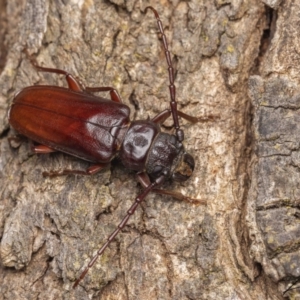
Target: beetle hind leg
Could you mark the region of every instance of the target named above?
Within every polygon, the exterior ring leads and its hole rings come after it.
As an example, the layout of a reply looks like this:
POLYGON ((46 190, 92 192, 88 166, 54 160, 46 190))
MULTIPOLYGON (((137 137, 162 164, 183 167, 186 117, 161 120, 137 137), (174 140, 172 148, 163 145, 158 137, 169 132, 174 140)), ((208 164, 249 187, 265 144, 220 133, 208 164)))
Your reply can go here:
POLYGON ((31 63, 36 69, 38 71, 58 74, 65 75, 66 80, 70 89, 76 91, 83 91, 83 89, 80 83, 70 74, 66 71, 61 69, 53 68, 43 67, 39 65, 34 57, 30 55, 26 49, 24 51, 26 54, 28 58, 31 63))
POLYGON ((25 50, 25 52, 32 65, 39 71, 43 72, 54 73, 58 74, 65 75, 66 79, 67 82, 70 89, 76 91, 85 91, 90 93, 101 92, 110 92, 110 97, 112 101, 122 103, 122 101, 116 89, 112 87, 83 87, 78 80, 76 80, 74 76, 70 74, 66 71, 61 69, 53 68, 43 67, 39 65, 38 64, 35 58, 33 57, 25 50))
POLYGON ((43 172, 43 176, 46 177, 52 177, 68 175, 72 174, 75 175, 93 175, 100 171, 106 167, 107 167, 111 164, 109 163, 107 164, 96 164, 91 166, 85 170, 67 169, 60 171, 52 171, 46 172, 48 171, 43 172))
POLYGON ((103 92, 109 92, 111 100, 115 102, 122 103, 122 101, 119 95, 119 94, 115 88, 111 87, 85 87, 85 91, 90 92, 88 93, 103 92))

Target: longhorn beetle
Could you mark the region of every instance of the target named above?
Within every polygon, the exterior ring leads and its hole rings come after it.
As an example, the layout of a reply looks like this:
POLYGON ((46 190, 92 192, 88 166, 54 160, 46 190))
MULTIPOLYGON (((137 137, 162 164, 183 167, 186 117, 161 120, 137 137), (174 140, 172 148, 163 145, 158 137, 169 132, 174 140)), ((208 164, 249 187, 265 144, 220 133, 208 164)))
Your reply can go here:
POLYGON ((95 262, 125 225, 138 206, 151 191, 160 194, 170 195, 178 199, 197 204, 206 202, 202 200, 193 199, 176 192, 160 189, 159 186, 167 180, 185 181, 191 176, 194 169, 194 158, 186 152, 183 145, 184 133, 179 124, 179 116, 193 123, 197 122, 213 120, 214 116, 209 116, 202 118, 190 116, 178 110, 175 96, 174 71, 163 26, 157 11, 149 5, 145 11, 149 9, 154 13, 161 36, 169 73, 170 107, 149 120, 129 121, 130 108, 123 104, 117 91, 111 87, 82 87, 78 81, 70 74, 63 70, 38 66, 36 62, 32 62, 38 71, 55 73, 65 75, 69 89, 56 86, 29 86, 20 91, 15 97, 9 112, 9 122, 17 131, 39 144, 33 147, 34 153, 49 153, 55 151, 60 151, 94 163, 86 170, 65 170, 61 172, 53 171, 43 174, 50 176, 73 174, 89 175, 94 174, 110 164, 113 158, 118 156, 124 166, 137 172, 137 177, 143 188, 142 192, 137 197, 124 218, 91 260, 74 284, 74 288, 78 285, 95 262), (160 126, 171 114, 174 122, 175 135, 161 132, 160 126), (94 96, 93 92, 110 92, 110 100, 94 96))

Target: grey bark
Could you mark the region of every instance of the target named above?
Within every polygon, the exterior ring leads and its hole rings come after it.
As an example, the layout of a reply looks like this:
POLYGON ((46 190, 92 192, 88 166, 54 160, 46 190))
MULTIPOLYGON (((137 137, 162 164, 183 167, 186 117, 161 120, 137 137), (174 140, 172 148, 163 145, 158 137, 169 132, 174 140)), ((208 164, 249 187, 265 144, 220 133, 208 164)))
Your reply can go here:
POLYGON ((299 48, 300 42, 298 34, 299 28, 299 14, 300 4, 295 1, 285 1, 279 7, 277 13, 278 18, 271 34, 272 40, 268 50, 263 58, 259 74, 250 77, 249 84, 249 93, 254 105, 254 119, 253 123, 255 146, 255 152, 252 163, 252 183, 247 202, 247 217, 252 241, 250 251, 255 260, 261 264, 265 272, 273 281, 278 283, 279 289, 285 297, 292 299, 299 299, 300 295, 299 283, 300 273, 300 253, 299 249, 300 239, 300 229, 299 214, 300 196, 299 181, 300 177, 299 166, 299 139, 300 129, 299 125, 300 117, 299 113, 300 103, 299 74, 299 48))
MULTIPOLYGON (((1 21, 0 68, 0 116, 1 122, 0 173, 0 222, 1 236, 0 299, 282 299, 284 287, 277 284, 297 277, 296 272, 289 279, 289 273, 273 276, 270 265, 272 259, 279 252, 268 253, 268 240, 263 225, 271 219, 273 195, 263 196, 260 181, 267 176, 266 186, 274 181, 271 176, 280 176, 278 172, 270 172, 276 165, 267 161, 265 152, 257 151, 250 165, 252 149, 274 149, 268 143, 276 140, 263 137, 258 124, 267 124, 271 119, 278 129, 282 117, 279 111, 296 112, 297 92, 297 50, 290 45, 297 45, 296 30, 292 30, 288 23, 295 12, 292 1, 225 1, 74 1, 2 0, 0 7, 6 8, 1 21), (31 154, 29 141, 25 139, 19 144, 9 144, 8 137, 16 134, 8 124, 6 114, 15 92, 24 87, 36 84, 48 84, 66 86, 65 79, 59 76, 36 72, 22 51, 25 47, 44 66, 64 69, 81 79, 86 86, 113 86, 118 89, 125 104, 130 107, 133 120, 152 117, 167 107, 169 99, 167 70, 163 50, 157 35, 156 21, 151 12, 142 13, 146 5, 152 5, 158 10, 165 29, 177 72, 176 81, 178 105, 184 112, 197 116, 213 114, 221 117, 214 122, 193 124, 181 121, 185 134, 185 146, 195 157, 196 167, 192 177, 187 183, 166 185, 165 188, 179 190, 193 197, 207 200, 207 206, 193 206, 168 197, 149 195, 132 217, 126 227, 89 272, 78 288, 73 290, 72 285, 82 269, 120 221, 140 190, 134 174, 115 162, 111 168, 93 176, 65 176, 53 178, 43 178, 42 171, 87 168, 88 163, 60 153, 39 156, 31 154), (272 27, 274 38, 270 47, 265 53, 262 48, 270 42, 263 39, 264 30, 268 29, 268 14, 271 10, 266 5, 275 9, 286 31, 278 32, 278 22, 272 27), (256 105, 254 120, 255 135, 251 134, 251 102, 247 91, 256 105), (261 94, 271 95, 267 105, 261 103, 261 94), (279 94, 280 86, 285 87, 282 98, 272 96, 279 94), (289 61, 282 49, 291 54, 289 61)), ((278 154, 288 173, 293 202, 285 202, 281 192, 277 206, 297 215, 297 195, 292 185, 296 185, 297 167, 296 116, 288 134, 279 134, 281 150, 288 155, 278 154)), ((162 130, 170 131, 172 122, 168 121, 162 130)), ((280 235, 292 243, 293 237, 280 235)))

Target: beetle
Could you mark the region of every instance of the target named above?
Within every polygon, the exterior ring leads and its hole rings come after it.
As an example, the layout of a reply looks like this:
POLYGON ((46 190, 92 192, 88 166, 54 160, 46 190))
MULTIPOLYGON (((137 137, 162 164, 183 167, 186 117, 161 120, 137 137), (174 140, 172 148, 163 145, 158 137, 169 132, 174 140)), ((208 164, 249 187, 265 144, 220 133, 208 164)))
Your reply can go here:
POLYGON ((210 115, 206 117, 194 117, 177 110, 177 104, 175 94, 174 71, 166 37, 158 12, 149 5, 144 11, 150 10, 154 13, 161 36, 169 73, 170 108, 163 111, 151 119, 131 121, 129 117, 130 113, 130 108, 123 103, 116 89, 109 87, 83 87, 72 75, 65 71, 60 69, 40 67, 35 61, 31 60, 38 71, 60 74, 64 75, 68 84, 68 88, 44 85, 27 87, 16 94, 10 108, 8 116, 10 125, 19 133, 38 143, 33 148, 34 153, 48 153, 56 151, 60 151, 93 163, 87 170, 65 170, 61 172, 53 171, 43 174, 50 176, 73 174, 93 175, 108 165, 117 156, 125 167, 137 172, 137 178, 143 188, 142 192, 138 195, 126 215, 115 230, 108 238, 105 244, 100 248, 76 281, 73 286, 75 288, 95 262, 125 225, 138 206, 150 192, 169 195, 178 199, 197 204, 205 204, 205 200, 193 199, 177 192, 159 189, 160 185, 168 180, 185 181, 192 175, 195 166, 194 159, 183 147, 184 133, 179 124, 179 116, 193 123, 212 120, 216 117, 210 115), (171 116, 173 117, 175 134, 170 134, 162 132, 159 126, 171 116), (110 92, 110 100, 92 94, 96 92, 110 92))

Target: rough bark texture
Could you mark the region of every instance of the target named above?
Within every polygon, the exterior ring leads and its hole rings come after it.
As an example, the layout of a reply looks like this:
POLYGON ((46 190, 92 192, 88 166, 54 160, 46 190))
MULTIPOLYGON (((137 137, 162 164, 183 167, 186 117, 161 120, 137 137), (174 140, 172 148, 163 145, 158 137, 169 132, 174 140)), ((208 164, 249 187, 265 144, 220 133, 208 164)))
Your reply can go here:
MULTIPOLYGON (((239 0, 146 1, 56 0, 0 0, 1 15, 0 44, 0 129, 2 133, 0 141, 0 222, 1 236, 0 299, 276 299, 283 299, 283 284, 278 291, 278 281, 285 282, 285 287, 299 275, 296 253, 299 236, 298 184, 299 168, 297 133, 298 84, 297 13, 296 1, 279 1, 239 0), (73 290, 72 285, 82 269, 123 217, 140 190, 133 172, 126 171, 117 161, 111 168, 93 176, 66 176, 44 179, 41 172, 49 170, 86 168, 88 163, 60 153, 39 156, 31 154, 29 141, 25 139, 18 145, 7 140, 16 133, 8 125, 6 114, 15 92, 26 86, 37 84, 66 85, 64 77, 36 72, 22 51, 25 47, 44 66, 64 69, 81 79, 88 86, 113 86, 119 90, 123 100, 131 109, 132 119, 145 119, 153 116, 169 106, 167 69, 163 50, 157 34, 156 20, 151 12, 142 13, 147 4, 158 10, 166 32, 177 74, 176 79, 178 107, 185 112, 197 116, 212 114, 221 116, 215 122, 192 124, 182 121, 186 148, 195 156, 196 166, 192 179, 183 184, 171 184, 164 187, 207 200, 207 206, 195 206, 167 197, 150 194, 137 210, 126 227, 89 272, 78 288, 73 290), (256 106, 254 117, 255 136, 251 134, 251 104, 248 90, 256 106), (269 15, 278 15, 277 24, 270 22, 269 15), (255 147, 256 155, 250 166, 251 154, 255 147), (270 32, 269 39, 264 39, 264 34, 270 32)), ((169 131, 173 122, 167 121, 163 129, 169 131)))
POLYGON ((271 33, 272 40, 268 50, 262 61, 259 74, 250 77, 249 84, 249 92, 255 108, 253 126, 254 130, 255 150, 252 166, 252 183, 247 202, 247 217, 252 241, 250 250, 254 259, 262 265, 265 272, 274 281, 279 283, 279 288, 283 295, 292 299, 300 299, 299 279, 300 275, 300 253, 299 249, 300 241, 300 213, 299 209, 300 203, 300 154, 299 150, 300 120, 299 110, 300 106, 299 47, 300 43, 299 34, 299 18, 300 4, 295 1, 283 1, 276 13, 271 33))

